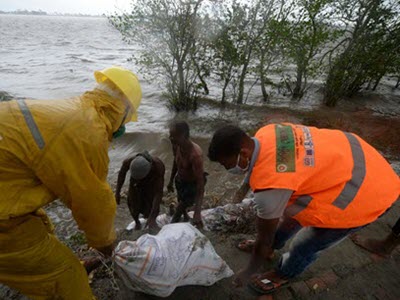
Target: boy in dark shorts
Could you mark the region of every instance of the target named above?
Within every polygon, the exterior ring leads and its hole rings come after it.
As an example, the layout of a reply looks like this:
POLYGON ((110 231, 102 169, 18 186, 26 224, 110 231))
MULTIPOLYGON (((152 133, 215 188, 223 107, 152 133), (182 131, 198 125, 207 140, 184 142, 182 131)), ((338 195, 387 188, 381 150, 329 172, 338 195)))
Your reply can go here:
POLYGON ((205 176, 203 165, 203 156, 201 148, 195 143, 190 140, 190 136, 189 127, 187 123, 183 121, 175 122, 170 125, 170 139, 173 147, 174 161, 170 181, 168 185, 168 191, 173 193, 173 185, 174 179, 177 191, 178 201, 178 205, 172 220, 172 223, 179 222, 183 214, 184 218, 184 221, 188 221, 187 208, 193 205, 195 205, 192 223, 196 226, 200 228, 203 226, 201 215, 201 208, 204 194, 205 176))

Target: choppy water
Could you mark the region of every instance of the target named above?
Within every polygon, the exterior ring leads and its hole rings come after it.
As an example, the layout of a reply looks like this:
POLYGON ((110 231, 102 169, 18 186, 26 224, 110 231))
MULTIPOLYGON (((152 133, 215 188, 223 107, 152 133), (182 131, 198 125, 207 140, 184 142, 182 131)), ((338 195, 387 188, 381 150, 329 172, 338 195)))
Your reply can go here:
MULTIPOLYGON (((106 18, 7 15, 0 15, 0 89, 18 97, 22 97, 42 99, 56 99, 77 96, 94 86, 93 71, 102 69, 111 65, 120 65, 135 71, 141 80, 143 95, 142 103, 139 109, 139 118, 140 122, 128 124, 128 131, 135 132, 165 132, 167 122, 174 116, 166 107, 165 102, 161 97, 160 83, 157 79, 145 80, 145 75, 134 63, 127 60, 136 50, 135 46, 127 44, 122 41, 120 33, 111 26, 106 18)), ((202 107, 193 115, 185 116, 190 120, 201 118, 220 118, 221 114, 218 110, 208 107, 202 107)), ((211 97, 218 98, 221 91, 217 82, 209 85, 211 97)), ((259 87, 255 86, 250 95, 250 102, 260 102, 260 94, 259 87)), ((287 106, 289 100, 277 99, 275 106, 287 106)), ((247 118, 237 118, 233 115, 233 120, 248 122, 247 118)), ((201 125, 196 131, 204 131, 201 125)), ((307 106, 309 101, 305 100, 303 104, 307 106)))
MULTIPOLYGON (((109 25, 106 18, 94 18, 0 15, 0 90, 6 91, 15 96, 42 99, 58 99, 80 95, 94 86, 93 71, 113 65, 120 65, 133 70, 139 70, 136 66, 127 60, 135 51, 135 47, 122 42, 120 34, 109 25)), ((109 182, 114 185, 122 161, 127 157, 139 151, 148 150, 162 159, 167 167, 167 182, 172 160, 172 152, 166 133, 168 122, 173 116, 160 96, 161 92, 158 82, 141 79, 143 98, 139 113, 139 122, 129 124, 128 129, 129 133, 122 138, 115 141, 109 151, 110 159, 109 182)), ((192 121, 198 135, 208 136, 211 134, 210 123, 218 123, 220 119, 240 119, 235 111, 221 112, 212 107, 202 106, 195 115, 189 114, 184 117, 192 121)), ((75 233, 76 227, 70 212, 57 202, 48 207, 49 214, 58 227, 58 233, 64 237, 75 233)), ((122 229, 131 219, 125 205, 120 205, 118 223, 122 229)), ((218 181, 210 180, 209 189, 222 195, 226 192, 217 186, 218 181)), ((215 169, 221 172, 222 168, 207 161, 206 166, 207 170, 215 169)), ((207 146, 207 139, 199 139, 199 143, 205 150, 207 146)), ((243 124, 249 124, 250 115, 243 118, 243 124)), ((228 186, 232 180, 227 180, 228 186)), ((139 71, 139 77, 143 77, 139 71)))
MULTIPOLYGON (((93 87, 95 83, 92 72, 114 65, 120 65, 137 72, 142 77, 136 66, 127 60, 135 51, 135 47, 122 42, 119 32, 110 26, 106 18, 59 17, 53 16, 28 16, 0 15, 0 90, 6 91, 15 96, 22 97, 44 99, 50 99, 65 98, 79 95, 93 87)), ((160 97, 159 85, 154 81, 150 84, 142 78, 143 100, 140 110, 140 123, 130 125, 129 131, 155 131, 163 127, 160 123, 171 117, 171 114, 166 108, 160 97)))

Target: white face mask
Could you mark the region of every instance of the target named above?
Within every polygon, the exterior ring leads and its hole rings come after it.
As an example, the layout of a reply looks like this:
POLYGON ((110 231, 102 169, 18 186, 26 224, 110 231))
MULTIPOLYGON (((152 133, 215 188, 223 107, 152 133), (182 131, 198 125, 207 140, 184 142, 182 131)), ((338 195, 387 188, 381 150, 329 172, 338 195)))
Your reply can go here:
POLYGON ((230 173, 236 175, 242 175, 246 173, 248 171, 250 162, 249 161, 247 165, 244 169, 239 166, 240 157, 240 153, 239 153, 236 166, 227 170, 230 173))

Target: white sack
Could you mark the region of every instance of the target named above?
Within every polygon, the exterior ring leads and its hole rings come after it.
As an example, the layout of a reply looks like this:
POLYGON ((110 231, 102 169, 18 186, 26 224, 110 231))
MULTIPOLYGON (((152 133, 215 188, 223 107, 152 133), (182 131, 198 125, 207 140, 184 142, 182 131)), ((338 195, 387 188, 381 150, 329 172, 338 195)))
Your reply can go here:
POLYGON ((121 241, 115 250, 114 258, 116 265, 116 271, 129 289, 163 297, 167 297, 174 291, 176 287, 188 285, 198 285, 209 286, 222 279, 233 275, 232 271, 226 263, 215 251, 210 241, 198 230, 189 223, 178 223, 164 226, 158 234, 154 236, 149 234, 143 235, 136 241, 121 241))

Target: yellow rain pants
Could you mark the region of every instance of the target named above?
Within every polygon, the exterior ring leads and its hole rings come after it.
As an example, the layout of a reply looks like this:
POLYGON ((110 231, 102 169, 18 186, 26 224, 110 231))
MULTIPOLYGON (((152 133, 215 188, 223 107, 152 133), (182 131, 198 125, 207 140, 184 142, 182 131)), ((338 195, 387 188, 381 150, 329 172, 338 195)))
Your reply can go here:
POLYGON ((70 209, 80 229, 84 231, 89 245, 96 248, 107 247, 115 241, 114 222, 116 204, 112 191, 106 179, 108 170, 108 149, 112 134, 120 126, 126 112, 125 103, 97 89, 76 98, 65 100, 20 100, 0 103, 0 282, 16 289, 34 299, 92 299, 92 295, 84 269, 71 251, 57 240, 51 232, 50 223, 40 208, 58 198, 70 209))
POLYGON ((39 216, 32 214, 6 221, 0 221, 0 249, 2 249, 0 256, 0 282, 23 293, 31 299, 75 299, 90 300, 94 299, 90 288, 85 270, 75 255, 52 234, 48 232, 47 224, 44 224, 43 219, 39 216))

